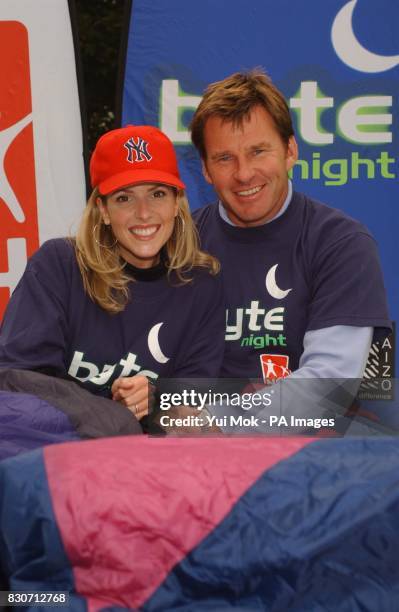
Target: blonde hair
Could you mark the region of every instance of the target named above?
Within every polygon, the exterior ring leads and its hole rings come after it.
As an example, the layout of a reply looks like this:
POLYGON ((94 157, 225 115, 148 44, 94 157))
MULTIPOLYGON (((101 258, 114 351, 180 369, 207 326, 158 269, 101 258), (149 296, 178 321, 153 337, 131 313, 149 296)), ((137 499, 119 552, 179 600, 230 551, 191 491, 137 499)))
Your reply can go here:
MULTIPOLYGON (((75 251, 85 290, 92 300, 105 310, 113 314, 123 311, 130 297, 129 283, 134 279, 124 272, 125 262, 119 255, 118 245, 113 235, 111 227, 103 224, 101 215, 97 200, 100 196, 98 190, 94 189, 87 203, 81 222, 74 240, 75 251)), ((193 281, 189 273, 196 267, 207 268, 210 274, 216 275, 220 269, 220 264, 216 258, 200 250, 199 245, 199 238, 191 216, 187 199, 184 190, 177 190, 176 200, 178 205, 178 211, 172 234, 166 244, 168 278, 174 273, 178 280, 178 284, 184 284, 193 281)))
POLYGON ((191 134, 192 142, 198 150, 202 159, 206 160, 206 152, 204 140, 204 130, 206 122, 211 116, 218 116, 223 120, 240 126, 255 106, 260 106, 270 115, 284 143, 288 145, 290 137, 294 135, 293 125, 288 106, 282 94, 273 83, 267 74, 260 68, 255 68, 249 72, 235 73, 223 80, 213 83, 208 86, 191 122, 191 134))

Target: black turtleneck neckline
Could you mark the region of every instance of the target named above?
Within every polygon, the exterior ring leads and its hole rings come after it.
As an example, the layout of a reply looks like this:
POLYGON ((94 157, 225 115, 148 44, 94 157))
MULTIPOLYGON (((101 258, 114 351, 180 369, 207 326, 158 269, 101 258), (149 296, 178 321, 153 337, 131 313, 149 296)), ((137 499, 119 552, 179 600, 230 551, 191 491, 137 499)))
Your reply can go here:
POLYGON ((161 258, 158 264, 152 267, 148 268, 139 268, 133 265, 128 262, 125 262, 124 271, 127 275, 133 277, 135 280, 140 281, 148 282, 160 279, 167 273, 166 258, 162 253, 161 258))

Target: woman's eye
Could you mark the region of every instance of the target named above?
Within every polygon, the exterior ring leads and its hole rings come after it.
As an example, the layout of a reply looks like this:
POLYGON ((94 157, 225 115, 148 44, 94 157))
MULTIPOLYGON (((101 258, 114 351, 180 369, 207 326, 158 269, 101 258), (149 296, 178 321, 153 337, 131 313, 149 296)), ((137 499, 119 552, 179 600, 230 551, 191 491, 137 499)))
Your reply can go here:
POLYGON ((121 194, 117 196, 116 201, 118 203, 124 203, 129 201, 129 196, 125 194, 121 194))
POLYGON ((166 192, 164 190, 160 189, 161 190, 156 190, 153 194, 154 198, 162 198, 166 196, 166 192))

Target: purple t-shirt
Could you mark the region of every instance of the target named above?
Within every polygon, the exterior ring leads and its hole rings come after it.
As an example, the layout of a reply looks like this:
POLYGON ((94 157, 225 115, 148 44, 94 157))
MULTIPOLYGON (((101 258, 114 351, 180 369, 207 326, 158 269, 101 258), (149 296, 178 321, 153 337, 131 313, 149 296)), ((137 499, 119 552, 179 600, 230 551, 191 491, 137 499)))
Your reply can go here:
POLYGON ((158 377, 176 378, 217 377, 221 366, 224 346, 223 332, 225 309, 221 275, 211 276, 207 270, 198 268, 191 272, 192 282, 182 285, 174 277, 170 282, 166 275, 151 281, 132 281, 129 286, 131 298, 123 311, 112 316, 92 301, 85 292, 73 247, 65 238, 47 241, 30 259, 25 272, 11 298, 2 324, 0 336, 0 366, 34 370, 50 371, 53 375, 78 379, 94 392, 110 383, 116 376, 131 376, 140 373, 155 381, 158 377))
POLYGON ((270 372, 277 372, 280 378, 297 369, 303 349, 303 339, 306 332, 337 325, 362 326, 375 326, 375 338, 385 336, 390 328, 384 285, 375 241, 365 227, 342 212, 310 199, 302 194, 294 193, 291 203, 281 216, 264 225, 250 228, 235 227, 225 222, 220 216, 217 205, 208 205, 194 213, 201 240, 202 248, 220 259, 224 276, 227 308, 224 362, 221 373, 223 377, 268 379, 270 372))

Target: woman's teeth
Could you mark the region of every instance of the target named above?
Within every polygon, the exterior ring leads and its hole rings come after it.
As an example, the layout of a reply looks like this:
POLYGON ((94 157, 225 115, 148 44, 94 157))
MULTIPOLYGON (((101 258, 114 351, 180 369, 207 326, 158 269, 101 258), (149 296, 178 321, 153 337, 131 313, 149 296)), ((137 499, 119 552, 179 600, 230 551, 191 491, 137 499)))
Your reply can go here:
POLYGON ((153 234, 157 231, 157 227, 150 227, 148 228, 134 228, 130 229, 131 233, 141 236, 149 236, 153 234))

